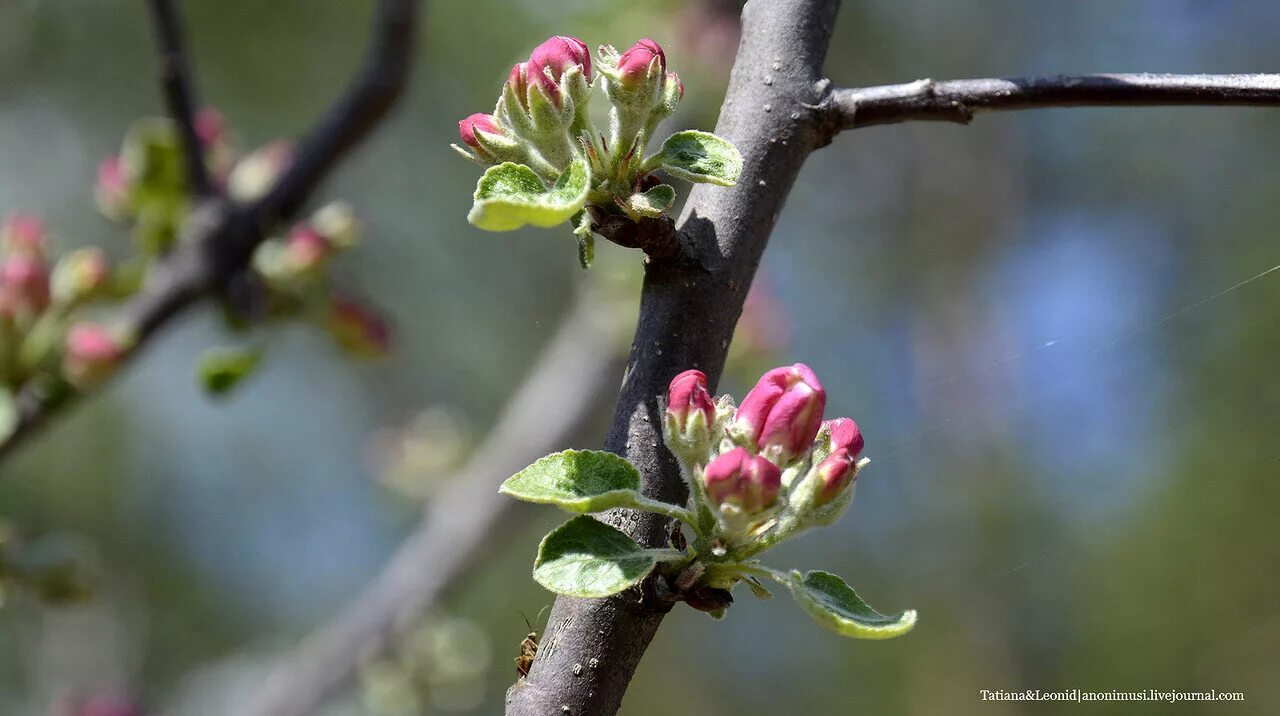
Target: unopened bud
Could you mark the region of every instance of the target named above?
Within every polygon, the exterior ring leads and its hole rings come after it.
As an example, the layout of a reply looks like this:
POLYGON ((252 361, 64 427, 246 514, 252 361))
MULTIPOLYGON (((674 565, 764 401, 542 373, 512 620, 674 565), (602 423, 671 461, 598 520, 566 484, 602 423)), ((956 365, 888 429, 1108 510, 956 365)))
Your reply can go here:
POLYGON ((464 143, 482 156, 488 156, 488 151, 481 145, 481 140, 477 138, 477 132, 485 133, 504 137, 503 129, 498 125, 496 117, 492 115, 481 113, 476 113, 465 118, 458 123, 460 137, 464 143))
POLYGON ((825 405, 825 392, 813 371, 806 365, 798 363, 792 366, 776 368, 767 372, 747 395, 735 413, 731 431, 738 439, 745 441, 761 452, 784 464, 809 451, 817 434, 825 405))
POLYGON ((318 230, 306 221, 295 225, 290 231, 286 243, 285 252, 290 266, 302 271, 309 271, 321 265, 333 253, 333 248, 326 239, 318 230))
POLYGON ((6 312, 33 315, 41 313, 48 306, 50 297, 49 274, 44 259, 37 253, 11 253, 0 265, 0 291, 3 295, 6 312))
POLYGON ((95 200, 100 211, 109 218, 118 220, 127 216, 129 212, 130 194, 129 183, 124 164, 119 155, 113 155, 101 160, 97 170, 97 178, 94 191, 95 200))
POLYGON ((216 144, 225 136, 226 124, 224 116, 216 109, 212 107, 204 107, 198 111, 194 120, 194 129, 198 139, 206 149, 216 144))
POLYGON ((666 70, 666 58, 661 46, 651 39, 646 38, 639 41, 620 55, 617 65, 620 84, 627 89, 636 89, 652 76, 662 77, 666 70))
POLYGON ((236 164, 231 171, 227 181, 228 192, 232 198, 241 201, 249 201, 259 198, 267 193, 275 183, 277 179, 293 161, 293 146, 289 141, 277 140, 251 153, 236 164))
POLYGON ((44 224, 39 218, 28 214, 20 213, 12 213, 6 217, 3 225, 0 229, 0 243, 8 252, 28 254, 39 256, 43 254, 46 231, 44 224))
POLYGON ((114 372, 125 354, 125 344, 110 330, 100 325, 85 323, 79 323, 71 327, 67 334, 63 368, 64 375, 71 384, 82 389, 97 384, 114 372))
POLYGON ((692 368, 677 375, 670 383, 667 404, 667 410, 680 426, 685 426, 692 415, 699 412, 703 415, 708 426, 713 422, 715 414, 714 402, 707 388, 707 377, 700 371, 692 368))
POLYGON ((350 203, 343 201, 334 201, 322 207, 311 215, 309 222, 321 236, 325 238, 332 247, 343 250, 351 248, 359 243, 360 235, 360 226, 353 207, 350 203))
POLYGON ((340 346, 357 356, 367 358, 376 358, 385 355, 391 348, 391 331, 387 322, 371 308, 348 298, 337 296, 331 300, 328 316, 328 329, 340 346))
POLYGON ((77 303, 91 298, 105 287, 110 276, 110 263, 105 253, 96 247, 85 247, 71 252, 59 259, 54 268, 52 276, 52 297, 57 304, 67 305, 77 303))
POLYGON ((757 513, 772 505, 776 500, 781 487, 781 470, 767 459, 752 454, 744 448, 737 447, 716 457, 704 470, 704 482, 708 498, 716 506, 731 504, 748 514, 757 513))
POLYGON ((513 66, 508 78, 507 83, 523 109, 528 110, 528 62, 522 62, 513 66))
POLYGON ((578 38, 566 36, 555 36, 545 41, 532 51, 528 66, 529 80, 541 87, 546 96, 558 104, 560 81, 565 72, 573 66, 580 66, 585 80, 589 85, 591 81, 591 54, 586 44, 578 38))

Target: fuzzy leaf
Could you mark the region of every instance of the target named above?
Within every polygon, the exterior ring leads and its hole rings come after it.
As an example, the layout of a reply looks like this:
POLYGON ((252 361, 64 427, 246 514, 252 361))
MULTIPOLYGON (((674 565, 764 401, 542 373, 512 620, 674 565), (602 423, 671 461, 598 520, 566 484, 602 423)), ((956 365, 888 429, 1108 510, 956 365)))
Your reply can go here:
POLYGON ((692 182, 716 184, 722 186, 731 186, 736 183, 743 165, 743 158, 737 149, 729 142, 711 133, 694 130, 689 130, 675 133, 666 139, 657 157, 645 163, 659 162, 662 168, 672 175, 692 182))
POLYGON ((211 395, 225 395, 257 368, 262 354, 260 350, 233 347, 211 349, 204 352, 199 358, 198 373, 202 387, 211 395))
POLYGON ((917 616, 915 610, 908 610, 896 616, 884 616, 870 607, 839 577, 831 573, 815 570, 805 574, 795 571, 791 573, 788 585, 797 601, 810 616, 825 627, 847 637, 869 639, 889 639, 904 634, 914 627, 917 616))
POLYGON ((549 191, 534 170, 525 165, 507 162, 489 168, 480 179, 474 194, 474 203, 467 220, 479 228, 491 231, 509 231, 521 228, 526 224, 546 228, 566 222, 584 206, 590 183, 589 170, 584 160, 577 159, 572 162, 549 191))
POLYGON ((643 217, 656 218, 662 216, 673 204, 676 196, 674 187, 666 184, 660 184, 642 193, 632 194, 627 201, 627 208, 629 212, 643 217))
POLYGON ((646 577, 669 551, 645 549, 624 533, 591 517, 583 515, 574 518, 549 533, 541 543, 533 572, 534 580, 555 593, 578 597, 604 597, 623 591, 646 577))
POLYGON ((506 480, 500 487, 500 492, 527 502, 556 505, 568 511, 578 513, 598 512, 616 507, 631 506, 638 502, 641 477, 636 468, 623 458, 609 452, 568 450, 546 456, 506 480))

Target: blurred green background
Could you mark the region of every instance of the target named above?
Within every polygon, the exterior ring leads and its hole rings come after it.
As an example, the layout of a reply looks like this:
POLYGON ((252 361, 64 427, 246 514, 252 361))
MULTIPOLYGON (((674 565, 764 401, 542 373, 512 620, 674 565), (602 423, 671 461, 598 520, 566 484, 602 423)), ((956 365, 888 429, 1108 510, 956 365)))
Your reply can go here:
MULTIPOLYGON (((809 159, 763 260, 756 328, 740 341, 721 389, 741 395, 765 366, 804 360, 824 379, 831 415, 852 415, 864 427, 871 459, 852 511, 835 527, 786 546, 772 562, 839 572, 881 610, 919 609, 916 631, 891 642, 845 641, 815 626, 783 596, 764 604, 743 592, 723 623, 682 607, 671 613, 631 686, 623 714, 1074 713, 1078 705, 981 703, 978 689, 1245 691, 1245 704, 1097 704, 1096 713, 1280 713, 1280 546, 1274 516, 1280 504, 1280 272, 1247 281, 1280 263, 1280 112, 1254 109, 1073 109, 985 116, 971 126, 913 124, 849 132, 809 159)), ((17 597, 0 610, 0 714, 45 714, 79 693, 125 693, 159 714, 224 714, 263 677, 263 668, 358 591, 412 525, 419 507, 375 439, 434 405, 454 431, 479 437, 523 376, 583 281, 568 230, 483 234, 464 221, 477 170, 449 152, 457 118, 490 108, 509 66, 551 33, 624 46, 644 35, 661 41, 687 92, 672 126, 713 127, 737 39, 734 2, 467 1, 429 3, 410 93, 396 115, 320 192, 353 200, 368 225, 368 244, 340 261, 341 276, 396 317, 397 352, 378 364, 351 364, 305 327, 275 334, 262 372, 225 401, 205 398, 192 375, 200 350, 228 340, 211 308, 173 326, 103 395, 76 409, 0 468, 0 515, 29 535, 62 535, 90 555, 101 577, 95 602, 57 610, 17 597)), ((980 2, 845 1, 826 70, 838 85, 878 84, 916 79, 1087 71, 1259 72, 1280 68, 1280 5, 1262 0, 1007 0, 980 2)), ((60 249, 93 242, 123 254, 128 238, 92 209, 93 170, 135 118, 160 112, 143 3, 118 0, 11 0, 0 4, 0 214, 20 208, 44 216, 60 249)), ((186 6, 202 98, 221 109, 247 147, 304 131, 357 66, 373 4, 368 0, 192 0, 186 6)), ((561 515, 530 506, 503 528, 498 551, 427 625, 463 660, 456 683, 408 686, 405 665, 379 661, 325 713, 498 713, 525 622, 552 599, 527 577, 537 538, 561 515)), ((640 274, 640 255, 602 245, 598 276, 640 274)), ((577 436, 574 447, 599 447, 614 395, 598 395, 600 426, 577 436)))

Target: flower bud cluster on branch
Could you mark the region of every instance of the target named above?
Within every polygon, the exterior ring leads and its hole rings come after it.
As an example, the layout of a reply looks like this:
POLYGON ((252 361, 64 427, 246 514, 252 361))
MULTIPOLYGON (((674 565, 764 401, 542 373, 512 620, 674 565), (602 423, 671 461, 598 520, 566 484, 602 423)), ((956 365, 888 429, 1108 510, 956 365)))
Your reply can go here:
MULTIPOLYGON (((119 153, 100 162, 94 194, 99 210, 112 221, 130 227, 134 253, 113 264, 104 249, 86 246, 55 257, 49 251, 46 226, 38 218, 24 214, 9 215, 0 229, 0 441, 9 435, 20 418, 19 394, 26 390, 50 402, 94 387, 110 376, 131 350, 137 337, 113 316, 111 305, 136 294, 180 241, 180 231, 197 205, 184 166, 183 144, 176 125, 166 118, 146 118, 135 123, 127 133, 119 153)), ((266 320, 303 319, 326 329, 340 346, 357 356, 379 356, 389 348, 389 329, 378 312, 333 287, 326 269, 334 257, 360 243, 361 228, 349 204, 334 201, 293 226, 282 236, 270 236, 259 245, 241 284, 248 290, 227 293, 227 325, 239 331, 266 320)), ((280 141, 241 156, 219 112, 206 108, 195 117, 195 129, 213 185, 238 201, 250 202, 264 195, 291 163, 292 148, 280 141)), ((216 394, 227 390, 257 365, 260 349, 219 349, 201 357, 200 373, 205 387, 216 394)))
POLYGON ((477 185, 469 221, 482 229, 505 232, 527 226, 552 227, 572 220, 578 243, 580 264, 586 269, 593 259, 595 233, 600 225, 619 218, 634 222, 665 216, 675 202, 675 188, 665 183, 662 174, 690 181, 732 186, 742 168, 742 156, 730 143, 707 132, 683 131, 669 136, 657 152, 645 155, 658 124, 672 114, 683 96, 684 86, 676 73, 668 70, 664 50, 652 39, 643 39, 622 53, 607 45, 599 48, 595 69, 589 47, 579 38, 556 36, 535 47, 528 60, 514 65, 492 114, 474 114, 459 122, 459 135, 465 148, 453 145, 464 156, 488 168, 477 185), (588 106, 594 88, 599 88, 610 105, 609 133, 600 132, 589 117, 588 106))
POLYGON ((631 463, 612 453, 571 450, 546 456, 505 482, 500 491, 522 500, 556 505, 573 513, 594 513, 620 507, 651 511, 683 522, 693 540, 677 530, 667 548, 644 548, 620 530, 581 514, 553 531, 541 542, 533 578, 553 592, 578 597, 603 597, 623 591, 655 575, 650 593, 668 601, 681 601, 719 618, 732 602, 731 589, 741 581, 759 598, 772 596, 761 579, 773 579, 786 587, 803 609, 824 626, 848 637, 880 639, 903 635, 915 625, 914 610, 887 617, 870 608, 845 582, 828 572, 778 571, 755 559, 760 553, 809 529, 832 524, 850 505, 859 473, 868 461, 862 457, 865 441, 855 421, 845 417, 823 422, 826 393, 814 372, 803 363, 768 370, 737 407, 731 396, 711 397, 705 374, 691 368, 670 381, 662 430, 666 444, 677 459, 690 497, 685 505, 656 501, 640 494, 640 473, 631 463))

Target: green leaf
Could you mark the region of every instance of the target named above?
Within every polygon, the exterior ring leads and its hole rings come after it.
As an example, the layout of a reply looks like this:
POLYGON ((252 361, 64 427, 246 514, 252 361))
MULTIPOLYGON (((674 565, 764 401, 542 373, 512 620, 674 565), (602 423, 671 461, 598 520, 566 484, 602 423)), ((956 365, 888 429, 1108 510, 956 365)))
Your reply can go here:
POLYGON ((827 628, 847 637, 869 639, 889 639, 904 634, 914 627, 917 616, 915 610, 908 610, 896 616, 884 616, 870 607, 839 577, 830 573, 816 570, 804 574, 793 570, 788 585, 796 600, 811 617, 827 628))
POLYGON ((506 162, 488 169, 478 182, 468 220, 479 228, 491 231, 512 231, 528 224, 546 229, 568 221, 584 206, 590 183, 590 173, 585 160, 575 158, 549 191, 533 169, 521 164, 506 162))
POLYGON ((618 507, 634 506, 638 502, 641 477, 636 468, 623 458, 610 452, 567 450, 543 457, 505 481, 500 488, 500 492, 527 502, 556 505, 568 511, 578 513, 596 512, 618 507))
POLYGON ((533 572, 534 580, 554 593, 578 597, 605 597, 622 591, 644 579, 661 560, 678 557, 680 553, 670 550, 645 549, 624 533, 591 517, 583 515, 574 518, 549 533, 541 543, 533 572))
POLYGON ((260 349, 234 348, 216 348, 205 351, 199 358, 198 373, 202 387, 211 395, 223 395, 227 393, 253 372, 259 364, 262 354, 260 349))
POLYGON ((590 268, 594 260, 595 250, 595 239, 592 229, 592 220, 588 211, 582 210, 573 219, 575 227, 573 232, 577 242, 579 264, 581 269, 585 270, 590 268))
POLYGON ((645 192, 632 194, 627 201, 627 208, 629 213, 644 217, 655 218, 662 216, 673 204, 676 196, 675 190, 671 185, 661 184, 651 188, 645 192))
POLYGON ((20 417, 18 404, 15 396, 10 389, 0 386, 0 443, 10 437, 18 425, 20 417))
POLYGON ((731 143, 711 133, 693 130, 674 133, 665 141, 659 154, 644 164, 658 163, 671 175, 693 182, 730 186, 736 183, 743 165, 743 157, 731 143))

